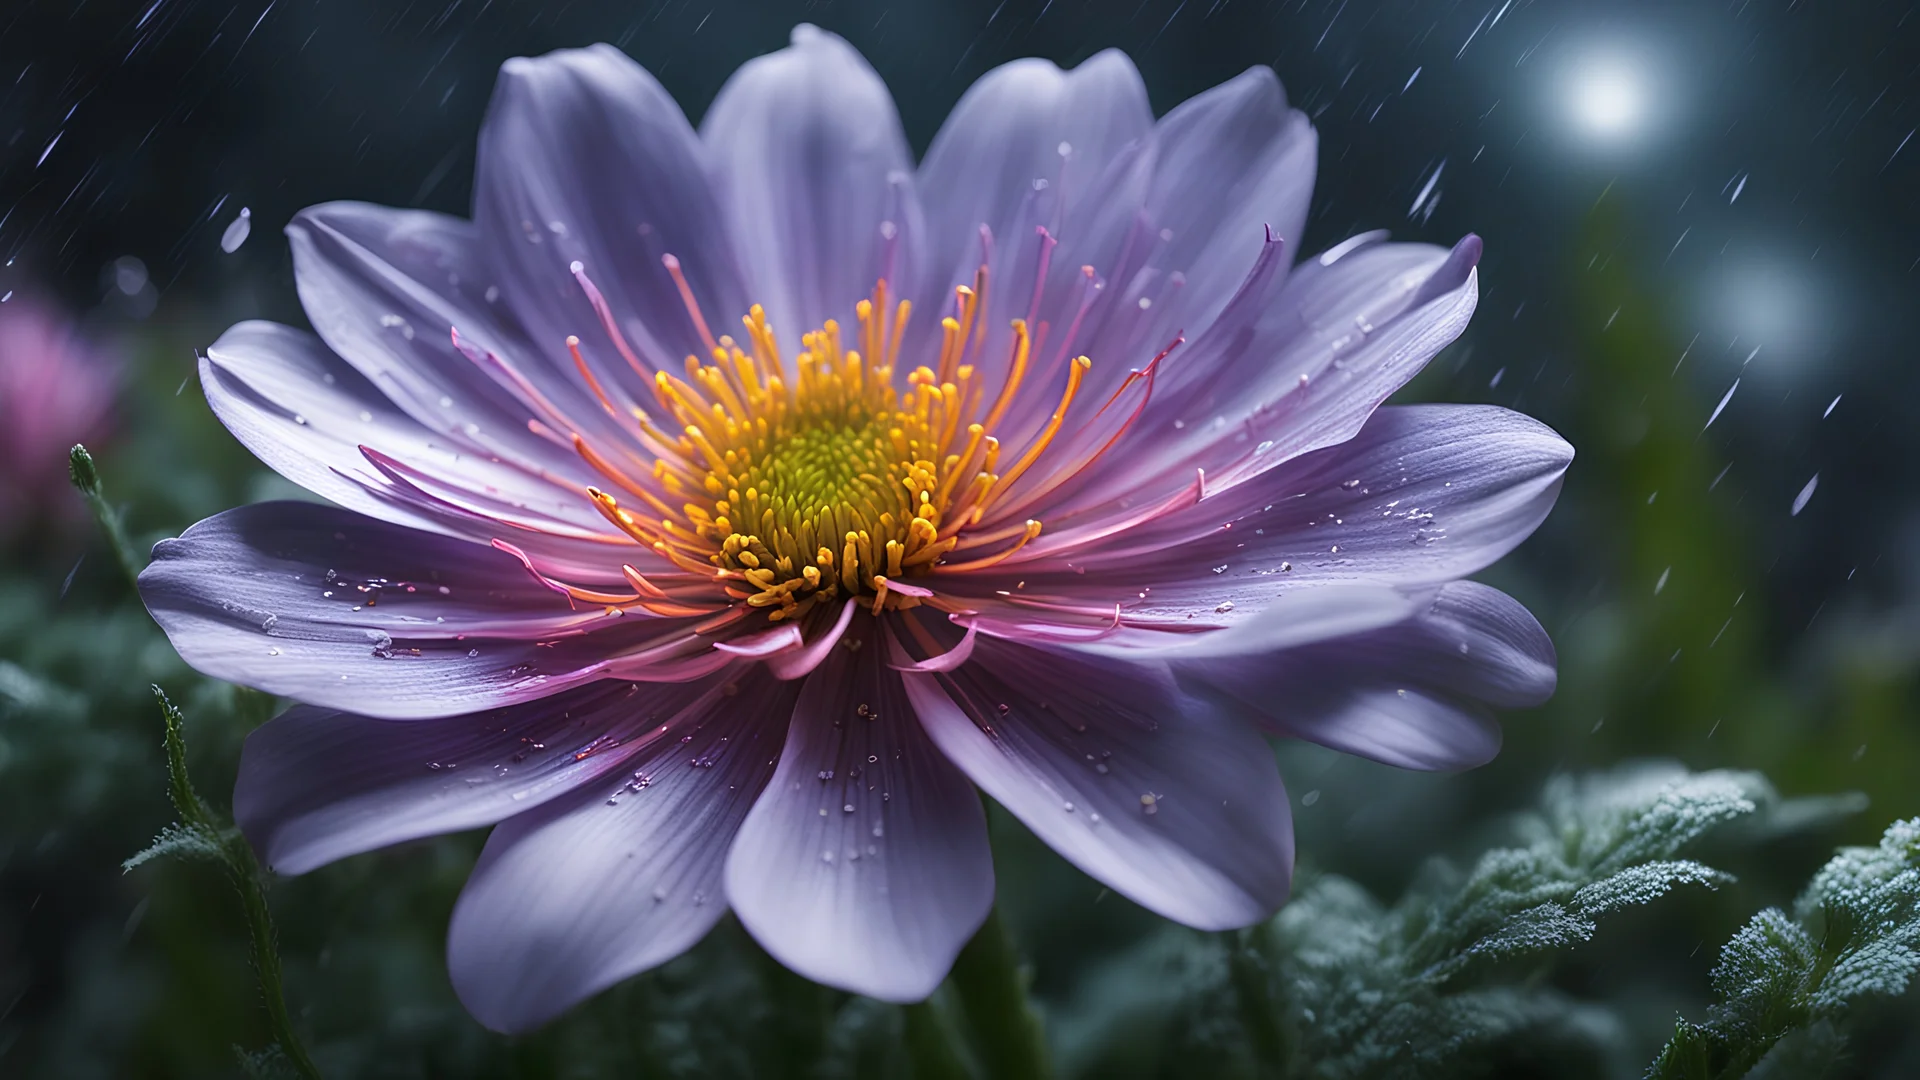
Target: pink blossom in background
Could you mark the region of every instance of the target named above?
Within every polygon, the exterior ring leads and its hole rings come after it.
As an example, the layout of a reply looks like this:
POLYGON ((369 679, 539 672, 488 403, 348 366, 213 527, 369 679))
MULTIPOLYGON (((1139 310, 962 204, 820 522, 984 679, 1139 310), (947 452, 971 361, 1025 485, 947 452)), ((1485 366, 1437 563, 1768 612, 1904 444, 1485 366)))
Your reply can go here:
POLYGON ((66 521, 84 517, 84 509, 68 484, 68 454, 74 443, 98 441, 109 433, 112 408, 119 386, 118 368, 101 349, 81 336, 72 322, 52 302, 18 291, 0 306, 0 539, 26 532, 47 514, 66 521))

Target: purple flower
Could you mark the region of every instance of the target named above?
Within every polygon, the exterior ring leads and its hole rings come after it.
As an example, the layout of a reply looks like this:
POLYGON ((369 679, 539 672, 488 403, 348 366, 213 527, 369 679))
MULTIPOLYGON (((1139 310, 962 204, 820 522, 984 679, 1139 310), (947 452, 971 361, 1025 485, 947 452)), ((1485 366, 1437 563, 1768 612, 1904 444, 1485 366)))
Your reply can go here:
POLYGON ((49 518, 79 522, 85 512, 67 484, 68 452, 75 442, 99 440, 109 432, 111 412, 119 381, 117 366, 84 338, 52 303, 25 293, 9 294, 10 299, 0 305, 0 461, 0 539, 49 518))
POLYGON ((432 833, 496 826, 452 917, 448 960, 460 998, 489 1027, 522 1030, 693 945, 729 907, 771 954, 811 979, 888 1000, 925 997, 991 908, 993 876, 978 786, 1089 875, 1156 912, 1202 929, 1250 925, 1285 901, 1294 857, 1288 799, 1263 734, 1302 738, 1414 769, 1468 768, 1498 750, 1489 707, 1537 704, 1553 689, 1553 650, 1538 624, 1511 598, 1463 579, 1519 544, 1550 510, 1572 450, 1543 425, 1497 407, 1377 407, 1463 329, 1476 302, 1476 237, 1445 250, 1364 236, 1290 266, 1309 200, 1317 139, 1266 68, 1256 68, 1154 120, 1132 64, 1109 51, 1068 72, 1031 60, 996 69, 966 94, 916 170, 883 83, 844 40, 803 26, 787 49, 743 66, 695 132, 649 74, 607 46, 505 64, 480 144, 474 221, 347 203, 307 209, 290 226, 299 292, 319 337, 265 322, 236 325, 207 351, 202 382, 218 416, 264 462, 337 505, 249 505, 158 546, 142 593, 182 654, 201 671, 304 701, 248 738, 234 802, 242 829, 282 873, 432 833))

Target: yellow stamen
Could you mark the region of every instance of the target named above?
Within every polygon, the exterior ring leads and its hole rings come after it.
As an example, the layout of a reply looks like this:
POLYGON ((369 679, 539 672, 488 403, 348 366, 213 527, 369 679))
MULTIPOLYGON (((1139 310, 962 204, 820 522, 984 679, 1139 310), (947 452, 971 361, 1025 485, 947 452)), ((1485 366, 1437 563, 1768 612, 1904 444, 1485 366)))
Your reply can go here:
MULTIPOLYGON (((956 290, 956 315, 943 320, 939 355, 895 383, 910 303, 890 298, 885 280, 853 308, 857 323, 846 331, 833 319, 805 335, 789 369, 763 309, 756 304, 741 321, 744 341, 711 336, 676 260, 663 260, 707 349, 708 357, 687 356, 683 375, 659 370, 650 381, 660 411, 651 417, 629 407, 650 462, 629 451, 605 452, 575 433, 571 441, 582 458, 648 515, 639 518, 606 490, 587 489, 597 509, 625 535, 682 571, 721 587, 715 600, 735 612, 760 611, 775 622, 796 618, 837 597, 859 598, 876 612, 933 601, 924 586, 904 583, 933 573, 990 567, 1013 555, 1040 533, 1040 521, 988 536, 962 536, 991 502, 1033 468, 1059 434, 1091 363, 1083 356, 1069 367, 1066 389, 1047 422, 1004 473, 998 468, 1001 440, 995 434, 1024 387, 1034 346, 1025 320, 1014 320, 1004 378, 987 381, 971 357, 985 341, 986 270, 956 290), (1012 540, 994 554, 955 563, 957 555, 1012 540)), ((632 597, 579 588, 568 595, 605 604, 616 613, 631 608, 665 616, 710 612, 680 584, 664 588, 630 565, 621 568, 632 597)), ((590 392, 618 420, 621 410, 569 338, 567 345, 590 392)))

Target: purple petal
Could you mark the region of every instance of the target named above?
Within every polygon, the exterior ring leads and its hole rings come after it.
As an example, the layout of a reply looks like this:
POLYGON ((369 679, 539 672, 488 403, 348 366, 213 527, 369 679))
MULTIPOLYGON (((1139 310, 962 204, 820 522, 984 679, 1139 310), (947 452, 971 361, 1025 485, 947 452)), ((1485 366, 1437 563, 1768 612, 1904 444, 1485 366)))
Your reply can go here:
POLYGON ((626 760, 619 774, 496 826, 454 910, 448 937, 448 964, 457 995, 477 1020, 496 1031, 519 1032, 537 1027, 607 986, 671 959, 701 939, 727 908, 722 879, 727 846, 774 769, 793 696, 787 685, 756 675, 737 683, 724 683, 662 724, 647 747, 626 760))
MULTIPOLYGON (((691 632, 688 620, 608 617, 597 608, 580 611, 530 577, 509 555, 486 547, 393 525, 325 505, 285 502, 240 507, 200 522, 179 538, 160 542, 140 580, 141 597, 185 660, 206 674, 320 705, 385 718, 449 716, 532 700, 598 677, 617 653, 659 646, 661 664, 680 656, 727 661, 691 632)), ((623 678, 652 678, 620 669, 623 678)))
MULTIPOLYGON (((1008 603, 1019 603, 1032 623, 1088 624, 1078 613, 1118 612, 1128 626, 1188 631, 1244 625, 1282 598, 1303 594, 1295 603, 1317 602, 1307 593, 1332 583, 1380 592, 1382 621, 1399 621, 1391 611, 1395 592, 1436 585, 1482 570, 1529 536, 1552 508, 1573 449, 1543 424, 1497 407, 1437 405, 1381 408, 1358 437, 1295 460, 1196 505, 1119 533, 1062 559, 935 579, 946 591, 996 618, 1008 603)), ((1276 611, 1275 618, 1304 633, 1320 621, 1276 611)), ((979 620, 982 632, 1006 636, 999 621, 979 620)), ((1155 649, 1188 647, 1183 632, 1155 649)), ((1132 651, 1143 643, 1129 639, 1111 643, 1132 651)), ((1249 629, 1257 642, 1268 630, 1249 629)), ((1340 604, 1330 608, 1338 627, 1340 604)))
POLYGON ((545 566, 571 576, 604 577, 614 564, 606 542, 616 539, 587 499, 542 471, 510 464, 467 443, 422 425, 311 334, 268 322, 248 321, 230 328, 207 352, 200 365, 202 385, 213 411, 242 444, 287 479, 350 509, 391 522, 481 541, 510 530, 545 566), (401 487, 376 467, 362 448, 371 447, 437 479, 442 492, 465 491, 468 512, 448 500, 422 498, 415 488, 401 487), (511 530, 500 519, 525 527, 511 530))
POLYGON ((750 61, 737 70, 721 90, 700 126, 719 191, 747 265, 753 268, 755 298, 764 305, 770 324, 790 343, 831 317, 850 327, 854 304, 868 295, 881 275, 890 275, 897 295, 911 295, 924 229, 912 178, 912 161, 888 89, 862 57, 839 36, 803 24, 792 31, 791 47, 750 61))
POLYGON ((981 804, 970 783, 929 743, 901 689, 900 676, 885 665, 887 647, 873 618, 863 613, 804 685, 777 774, 741 828, 727 863, 727 895, 743 924, 781 963, 818 982, 889 1001, 918 1001, 933 991, 992 906, 994 877, 981 804))
POLYGON ((1463 330, 1478 300, 1473 268, 1481 247, 1478 239, 1470 236, 1447 255, 1424 245, 1364 245, 1326 264, 1318 258, 1301 265, 1276 299, 1267 299, 1278 272, 1255 269, 1219 320, 1191 344, 1171 355, 1131 441, 1141 452, 1108 455, 1084 479, 1029 511, 1047 521, 1055 542, 1043 540, 1022 555, 1031 561, 1060 548, 1076 522, 1097 520, 1157 501, 1190 485, 1202 469, 1207 493, 1215 494, 1307 452, 1346 441, 1356 433, 1375 409, 1463 330))
MULTIPOLYGON (((1150 136, 1118 152, 1084 198, 1064 215, 1039 315, 1052 329, 1031 376, 1034 393, 1008 416, 1002 441, 1015 445, 1046 420, 1070 356, 1084 353, 1095 360, 1082 391, 1088 401, 1104 401, 1126 376, 1183 335, 1189 343, 1199 339, 1235 295, 1272 236, 1297 245, 1313 184, 1317 139, 1305 116, 1291 109, 1270 69, 1256 68, 1182 104, 1157 123, 1150 136), (1076 316, 1083 301, 1091 301, 1083 320, 1076 316)), ((1273 281, 1283 280, 1289 254, 1284 252, 1273 281)), ((1023 293, 1027 283, 1018 277, 1004 285, 1023 293)), ((997 349, 990 339, 984 352, 990 364, 997 349)))
POLYGON ((638 684, 604 681, 525 704, 478 714, 414 721, 385 720, 300 704, 249 733, 244 746, 234 796, 234 815, 242 830, 276 872, 298 875, 341 858, 416 838, 490 825, 604 777, 653 744, 658 726, 718 684, 714 677, 686 684, 638 684))
POLYGON ((525 336, 505 309, 498 280, 473 223, 433 213, 343 202, 306 208, 287 227, 301 302, 316 330, 331 348, 418 422, 462 445, 487 448, 507 459, 588 476, 576 455, 532 435, 527 424, 537 413, 525 394, 485 372, 453 342, 455 329, 469 348, 500 355, 551 400, 580 420, 586 433, 604 432, 599 405, 588 400, 570 363, 557 368, 525 336))
POLYGON ((995 279, 1008 281, 1010 287, 989 291, 991 313, 982 329, 997 331, 1009 318, 1027 316, 1034 260, 1017 258, 1028 250, 1036 227, 1051 226, 1094 185, 1123 146, 1147 135, 1154 124, 1144 85, 1127 56, 1109 48, 1067 72, 1038 57, 1016 60, 989 71, 967 91, 936 135, 917 174, 934 249, 930 261, 933 310, 946 301, 944 290, 970 281, 981 257, 980 226, 987 226, 996 246, 995 279))
POLYGON ((1470 581, 1448 584, 1419 615, 1397 625, 1295 649, 1175 662, 1182 683, 1256 717, 1275 734, 1300 738, 1396 766, 1433 771, 1468 768, 1489 762, 1500 749, 1500 730, 1486 708, 1534 706, 1549 698, 1555 685, 1554 650, 1543 629, 1520 604, 1496 590, 1470 581))
POLYGON ((1269 234, 1298 249, 1315 178, 1317 137, 1305 114, 1291 109, 1272 69, 1260 65, 1179 105, 1158 122, 1154 134, 1159 164, 1147 202, 1157 227, 1172 233, 1157 261, 1184 272, 1189 303, 1187 326, 1196 332, 1210 323, 1249 270, 1269 234))
POLYGON ((1354 439, 1301 458, 1202 503, 1177 521, 1121 538, 1107 552, 1083 554, 1086 565, 1185 566, 1192 586, 1232 600, 1237 589, 1250 598, 1305 579, 1383 581, 1403 585, 1440 583, 1474 573, 1498 560, 1533 532, 1553 506, 1574 450, 1551 429, 1519 413, 1492 406, 1436 405, 1383 408, 1354 439), (1134 561, 1121 548, 1131 541, 1142 551, 1178 535, 1184 527, 1196 530, 1196 538, 1134 561))
POLYGON ((904 674, 908 697, 933 740, 968 776, 1058 852, 1095 878, 1153 911, 1199 929, 1247 926, 1271 914, 1287 897, 1293 861, 1290 811, 1272 751, 1251 728, 1178 691, 1163 667, 1019 645, 982 637, 970 662, 950 674, 904 674))
MULTIPOLYGON (((1327 364, 1294 389, 1248 419, 1237 459, 1212 472, 1210 486, 1224 489, 1257 475, 1283 461, 1348 440, 1358 433, 1378 406, 1416 374, 1464 330, 1478 302, 1476 266, 1483 248, 1478 236, 1469 236, 1460 241, 1414 291, 1401 315, 1376 328, 1356 324, 1354 337, 1336 341, 1327 351, 1327 364)), ((1411 272, 1388 284, 1389 289, 1408 283, 1411 272)))
POLYGON ((601 363, 602 380, 622 384, 644 404, 652 396, 605 329, 572 270, 574 262, 605 298, 617 327, 643 368, 678 370, 684 355, 706 353, 703 337, 663 260, 674 255, 713 335, 726 334, 750 303, 705 152, 677 104, 650 74, 613 47, 602 44, 503 64, 480 141, 476 185, 476 222, 502 278, 507 300, 538 346, 564 372, 574 370, 563 343, 569 334, 580 337, 585 355, 601 363))

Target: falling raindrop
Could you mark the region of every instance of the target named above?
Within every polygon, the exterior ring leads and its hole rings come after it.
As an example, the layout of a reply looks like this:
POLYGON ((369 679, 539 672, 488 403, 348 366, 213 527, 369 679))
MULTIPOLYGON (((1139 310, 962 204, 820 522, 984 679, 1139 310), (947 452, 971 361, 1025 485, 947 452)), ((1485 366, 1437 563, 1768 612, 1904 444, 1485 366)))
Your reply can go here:
POLYGON ((1803 510, 1815 493, 1820 478, 1817 472, 1798 493, 1792 504, 1790 516, 1796 516, 1803 510))
POLYGON ((230 254, 238 250, 249 237, 251 228, 251 208, 243 207, 237 216, 224 230, 220 243, 223 252, 230 254))

